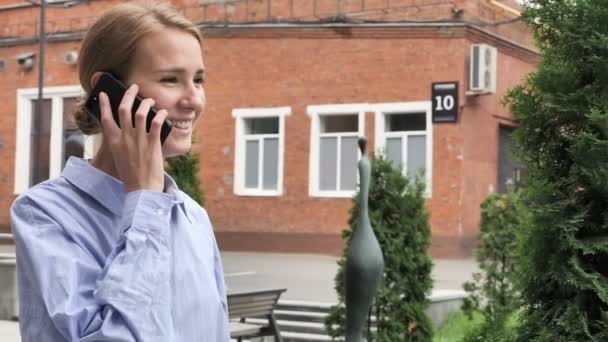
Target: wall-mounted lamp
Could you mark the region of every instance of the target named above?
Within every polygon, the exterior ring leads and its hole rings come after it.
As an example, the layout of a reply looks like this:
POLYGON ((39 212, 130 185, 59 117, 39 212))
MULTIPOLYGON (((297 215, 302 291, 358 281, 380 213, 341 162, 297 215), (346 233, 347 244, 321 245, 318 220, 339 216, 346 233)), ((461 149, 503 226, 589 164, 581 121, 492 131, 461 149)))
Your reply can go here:
POLYGON ((64 56, 64 62, 68 65, 75 65, 77 64, 78 56, 78 51, 74 50, 69 50, 71 51, 66 52, 64 56))
POLYGON ((454 19, 462 19, 463 13, 464 13, 464 9, 456 7, 452 7, 451 12, 454 19))
POLYGON ((16 56, 17 61, 19 65, 22 69, 27 71, 31 70, 34 66, 34 61, 35 53, 31 52, 27 52, 16 56))

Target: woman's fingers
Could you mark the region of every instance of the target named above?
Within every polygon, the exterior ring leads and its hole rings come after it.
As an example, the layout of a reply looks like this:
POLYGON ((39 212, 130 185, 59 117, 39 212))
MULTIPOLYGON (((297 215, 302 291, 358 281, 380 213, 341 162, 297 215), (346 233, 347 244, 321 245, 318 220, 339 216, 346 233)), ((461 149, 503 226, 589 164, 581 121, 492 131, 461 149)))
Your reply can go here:
POLYGON ((108 96, 100 93, 100 107, 104 138, 108 141, 118 177, 123 182, 127 192, 142 189, 148 189, 158 191, 163 191, 164 178, 162 150, 160 144, 160 129, 167 116, 167 110, 159 111, 151 123, 150 133, 146 132, 147 115, 156 102, 150 98, 141 101, 137 108, 132 108, 139 88, 134 84, 127 91, 121 101, 118 111, 119 125, 115 122, 108 96))
POLYGON ((160 133, 162 125, 166 118, 167 118, 168 114, 167 110, 162 110, 158 111, 152 122, 150 130, 149 137, 151 143, 156 144, 156 143, 160 144, 160 133))
POLYGON ((154 99, 148 98, 143 100, 140 104, 139 108, 137 108, 135 115, 135 133, 139 142, 141 143, 145 141, 145 138, 147 134, 146 129, 146 122, 148 113, 155 103, 154 99))
POLYGON ((136 96, 138 92, 139 88, 135 83, 128 88, 123 97, 120 103, 118 111, 119 117, 119 125, 124 133, 133 129, 132 110, 133 104, 136 96))
POLYGON ((101 123, 103 130, 103 132, 107 132, 107 135, 110 137, 120 134, 120 129, 114 120, 109 99, 106 93, 100 91, 99 97, 99 101, 101 117, 101 123))

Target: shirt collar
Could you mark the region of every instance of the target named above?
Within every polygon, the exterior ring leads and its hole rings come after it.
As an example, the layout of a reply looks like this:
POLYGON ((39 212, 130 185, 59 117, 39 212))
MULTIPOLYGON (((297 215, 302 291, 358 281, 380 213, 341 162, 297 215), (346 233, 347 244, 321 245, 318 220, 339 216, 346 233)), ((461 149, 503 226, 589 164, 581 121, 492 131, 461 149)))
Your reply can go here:
POLYGON ((165 193, 174 195, 174 204, 178 204, 182 210, 187 219, 192 223, 193 222, 189 215, 185 204, 186 200, 186 196, 178 187, 175 181, 169 174, 165 172, 164 177, 165 193))
MULTIPOLYGON (((93 166, 86 160, 77 157, 71 156, 68 160, 62 173, 63 177, 72 184, 89 195, 114 214, 118 216, 122 215, 123 211, 123 207, 126 195, 123 182, 107 174, 93 166)), ((174 204, 179 204, 187 219, 192 223, 191 219, 188 215, 185 205, 185 195, 179 189, 175 181, 165 172, 165 193, 173 195, 174 199, 174 204)))

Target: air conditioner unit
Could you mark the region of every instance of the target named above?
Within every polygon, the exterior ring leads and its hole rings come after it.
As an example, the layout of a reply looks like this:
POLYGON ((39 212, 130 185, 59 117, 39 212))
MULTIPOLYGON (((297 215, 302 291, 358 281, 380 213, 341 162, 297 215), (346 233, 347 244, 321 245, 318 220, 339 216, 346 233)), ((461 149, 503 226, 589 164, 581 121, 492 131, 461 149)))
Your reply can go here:
POLYGON ((484 44, 473 44, 470 48, 470 65, 469 69, 470 73, 469 80, 469 90, 468 94, 487 94, 496 92, 497 48, 484 44))

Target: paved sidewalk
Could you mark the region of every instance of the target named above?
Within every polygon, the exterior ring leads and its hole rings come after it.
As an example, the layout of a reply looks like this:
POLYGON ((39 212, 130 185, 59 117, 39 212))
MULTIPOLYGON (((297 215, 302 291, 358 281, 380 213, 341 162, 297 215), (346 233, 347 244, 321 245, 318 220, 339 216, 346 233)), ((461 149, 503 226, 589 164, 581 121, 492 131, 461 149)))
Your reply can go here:
MULTIPOLYGON (((334 288, 334 279, 337 269, 337 257, 319 255, 235 252, 223 252, 222 255, 227 285, 232 290, 251 287, 283 287, 288 289, 281 298, 286 299, 322 302, 334 302, 338 300, 334 288)), ((471 274, 479 269, 474 259, 449 260, 435 259, 433 271, 434 290, 461 290, 463 282, 472 279, 471 274)))
MULTIPOLYGON (((337 257, 318 255, 232 252, 223 252, 222 255, 227 286, 231 290, 235 291, 241 289, 260 287, 283 287, 288 289, 281 298, 286 299, 320 302, 335 302, 337 298, 334 288, 334 279, 337 268, 337 257)), ((460 290, 464 281, 471 279, 471 274, 477 270, 477 264, 473 259, 453 260, 447 260, 435 259, 433 268, 434 290, 460 290)), ((16 342, 20 341, 17 322, 0 321, 0 342, 16 342)), ((15 251, 12 247, 0 246, 0 253, 9 253, 15 251)))

